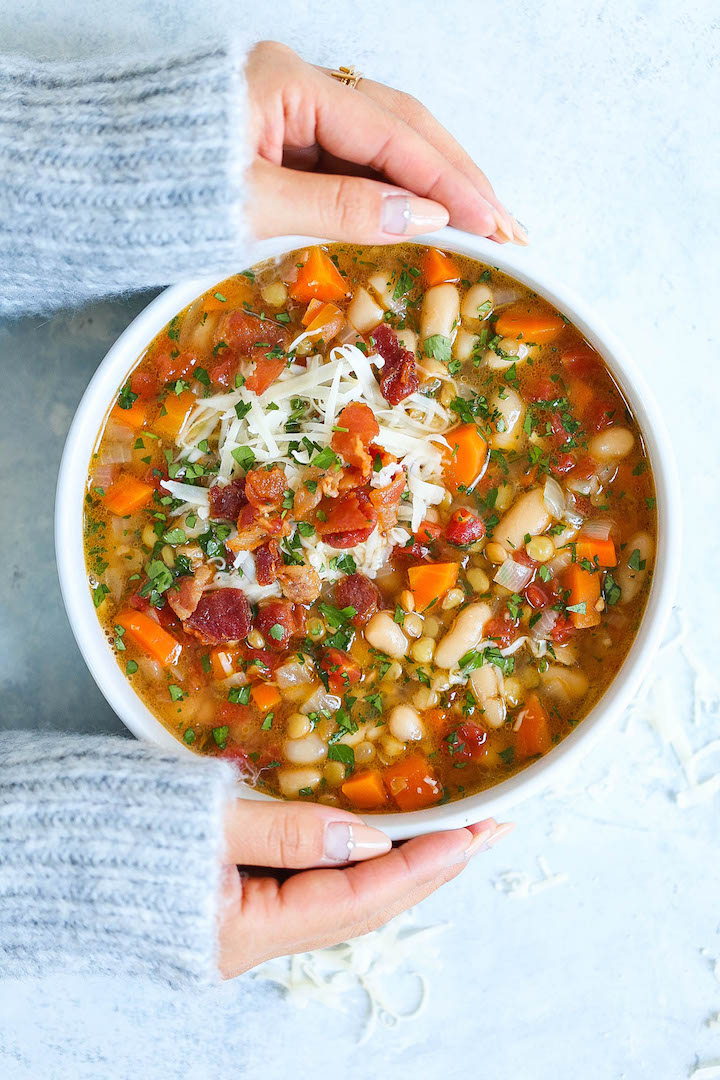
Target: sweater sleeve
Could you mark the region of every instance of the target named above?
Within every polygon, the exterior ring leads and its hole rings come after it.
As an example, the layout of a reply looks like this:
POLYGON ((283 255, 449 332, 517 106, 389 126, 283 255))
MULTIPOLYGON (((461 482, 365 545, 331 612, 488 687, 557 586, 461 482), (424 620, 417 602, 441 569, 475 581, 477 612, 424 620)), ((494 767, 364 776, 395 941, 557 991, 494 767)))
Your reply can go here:
POLYGON ((219 278, 243 267, 248 236, 244 210, 244 172, 249 160, 244 48, 236 44, 187 56, 137 62, 43 62, 0 55, 0 316, 51 309, 115 293, 168 284, 181 278, 216 273, 219 278))
POLYGON ((0 775, 0 975, 41 975, 62 968, 83 972, 146 975, 179 987, 205 984, 217 980, 217 925, 223 838, 223 810, 233 793, 234 768, 214 758, 189 760, 128 739, 17 733, 5 734, 0 775))

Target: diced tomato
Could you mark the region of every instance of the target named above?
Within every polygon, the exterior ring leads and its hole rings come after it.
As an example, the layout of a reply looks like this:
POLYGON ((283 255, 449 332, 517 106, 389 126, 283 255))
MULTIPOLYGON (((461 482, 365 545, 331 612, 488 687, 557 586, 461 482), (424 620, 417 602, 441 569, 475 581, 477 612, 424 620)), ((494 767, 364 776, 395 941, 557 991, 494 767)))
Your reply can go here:
POLYGON ((596 467, 595 461, 588 455, 584 453, 577 461, 573 471, 573 476, 579 479, 586 479, 592 476, 595 471, 596 467))
POLYGON ((445 535, 448 542, 461 547, 470 545, 482 539, 485 534, 485 526, 483 520, 465 508, 460 508, 453 513, 445 528, 445 535))
POLYGON ((531 583, 525 588, 524 593, 527 602, 535 609, 540 609, 548 606, 550 602, 550 598, 546 590, 536 583, 531 583))
POLYGON ((360 681, 361 673, 359 665, 345 652, 336 648, 330 648, 325 651, 320 660, 320 667, 327 674, 329 688, 334 694, 343 695, 351 686, 360 681))
POLYGON ((575 455, 571 452, 558 452, 551 461, 550 468, 555 475, 565 475, 574 469, 576 464, 575 455))
POLYGON ((378 609, 380 601, 380 592, 373 582, 361 574, 357 573, 342 578, 335 584, 334 595, 335 603, 340 608, 353 607, 357 613, 351 620, 353 624, 358 627, 363 625, 378 609))
POLYGON ((293 605, 288 601, 272 600, 261 606, 258 612, 256 624, 258 629, 265 639, 266 647, 274 651, 283 651, 297 632, 297 627, 293 605))
POLYGON ((210 368, 208 373, 211 381, 214 385, 229 389, 234 389, 235 378, 239 364, 237 359, 231 356, 227 356, 222 360, 215 364, 210 368))
POLYGON ((587 432, 593 434, 598 433, 616 421, 620 413, 619 403, 609 395, 594 398, 586 410, 583 417, 583 426, 587 432))
POLYGON ((254 350, 258 350, 261 355, 277 346, 283 349, 289 340, 289 332, 285 327, 269 319, 262 319, 258 316, 243 309, 235 309, 222 314, 215 331, 215 345, 216 349, 222 343, 230 349, 233 354, 246 357, 255 356, 254 350))
POLYGON ((286 367, 286 359, 282 357, 256 356, 254 357, 255 365, 253 372, 246 378, 245 387, 258 395, 263 394, 275 381, 286 367))
POLYGON ((602 362, 598 354, 587 344, 583 343, 566 349, 560 360, 566 369, 573 374, 582 377, 591 376, 599 372, 602 367, 602 362))
POLYGON ((552 640, 557 644, 564 644, 576 633, 576 629, 571 619, 564 615, 560 614, 553 627, 551 634, 552 640))
POLYGON ((509 614, 507 619, 503 616, 496 617, 488 621, 483 631, 483 636, 491 640, 500 648, 507 648, 517 636, 519 622, 510 618, 509 614))
POLYGON ((180 628, 180 623, 172 609, 167 603, 159 608, 152 606, 148 598, 136 593, 129 598, 129 605, 137 610, 141 611, 156 621, 165 629, 171 630, 180 628))
POLYGON ((560 447, 566 443, 570 437, 563 425, 561 417, 558 413, 552 413, 549 420, 552 431, 550 438, 553 443, 556 447, 560 447))
POLYGON ((544 401, 551 401, 561 395, 555 383, 547 376, 533 375, 524 379, 522 386, 525 399, 533 402, 544 401))
POLYGON ((435 543, 441 536, 443 531, 441 526, 437 523, 425 520, 421 524, 410 547, 395 549, 396 554, 408 556, 418 559, 428 558, 433 552, 435 543))
POLYGON ((512 555, 513 560, 529 568, 536 568, 538 564, 536 560, 532 559, 524 548, 518 548, 512 555))
POLYGON ((155 366, 162 383, 172 382, 178 379, 185 379, 199 365, 195 354, 187 351, 180 351, 174 346, 165 349, 154 358, 155 366))
POLYGON ((157 395, 159 388, 159 384, 155 375, 150 372, 140 371, 135 373, 131 376, 130 383, 130 388, 132 393, 137 394, 140 400, 149 400, 157 395))
POLYGON ((478 725, 468 721, 460 725, 456 730, 444 739, 443 745, 454 763, 475 760, 480 760, 487 755, 489 747, 487 731, 478 725))

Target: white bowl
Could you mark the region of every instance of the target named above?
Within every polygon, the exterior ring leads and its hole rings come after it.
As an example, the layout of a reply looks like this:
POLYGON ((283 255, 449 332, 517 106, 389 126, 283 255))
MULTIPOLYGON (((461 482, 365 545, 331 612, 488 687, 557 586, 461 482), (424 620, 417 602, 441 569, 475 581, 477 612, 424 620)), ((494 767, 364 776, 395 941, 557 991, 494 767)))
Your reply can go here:
MULTIPOLYGON (((597 739, 625 709, 637 691, 658 646, 673 603, 680 560, 679 488, 669 435, 663 419, 638 367, 590 308, 563 285, 550 281, 545 271, 533 266, 533 256, 527 250, 503 246, 449 228, 414 241, 457 251, 499 268, 540 294, 565 313, 603 357, 630 404, 644 436, 655 479, 658 521, 658 544, 653 579, 645 613, 630 652, 610 687, 588 716, 552 752, 491 789, 445 805, 410 813, 368 815, 368 819, 394 839, 466 825, 491 816, 504 817, 509 807, 557 781, 581 760, 597 739)), ((182 755, 193 753, 171 735, 134 692, 117 663, 96 615, 87 581, 83 542, 83 506, 89 465, 103 419, 113 399, 150 341, 172 317, 218 280, 193 280, 168 288, 135 319, 109 351, 87 387, 70 428, 59 472, 55 519, 57 563, 64 602, 77 643, 96 682, 113 709, 135 735, 182 755)), ((260 244, 256 260, 278 255, 316 241, 306 237, 282 237, 260 244)), ((271 798, 242 784, 240 794, 253 799, 271 798)))

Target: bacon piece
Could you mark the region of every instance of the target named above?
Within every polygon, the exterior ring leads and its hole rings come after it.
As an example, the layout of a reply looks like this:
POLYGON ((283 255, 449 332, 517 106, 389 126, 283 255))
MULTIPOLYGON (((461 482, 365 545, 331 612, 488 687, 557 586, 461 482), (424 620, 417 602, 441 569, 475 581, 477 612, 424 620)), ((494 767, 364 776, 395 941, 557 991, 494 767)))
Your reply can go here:
POLYGON ((371 502, 377 513, 379 529, 383 532, 387 532, 396 525, 398 518, 398 510, 399 502, 406 486, 406 477, 403 470, 392 480, 390 484, 382 488, 371 489, 369 496, 371 502))
POLYGON ((320 666, 327 676, 329 689, 340 696, 361 679, 361 673, 359 665, 345 652, 332 646, 324 652, 320 660, 320 666))
POLYGON ((251 609, 248 599, 242 591, 234 588, 222 588, 204 594, 190 617, 184 624, 184 629, 199 639, 203 644, 214 645, 244 639, 252 628, 253 622, 251 609))
POLYGON ((281 587, 284 596, 296 604, 310 605, 319 597, 321 590, 321 580, 316 570, 308 566, 282 566, 276 575, 281 587))
POLYGON ((177 580, 178 590, 171 588, 166 593, 168 603, 179 619, 183 622, 187 621, 196 609, 200 601, 206 586, 214 575, 214 569, 206 564, 201 564, 192 575, 184 575, 177 580))
POLYGON ((358 531, 375 525, 377 521, 377 515, 366 493, 358 491, 353 491, 336 499, 324 499, 316 516, 315 527, 317 533, 322 537, 332 533, 358 531))
POLYGON ((208 491, 211 518, 230 521, 236 521, 242 509, 247 503, 245 492, 245 478, 236 478, 226 485, 214 484, 208 491))
POLYGON ((255 551, 255 567, 257 582, 263 586, 270 585, 277 579, 279 571, 284 567, 279 547, 275 540, 270 540, 255 551))
POLYGON ((335 584, 334 597, 336 606, 340 608, 353 607, 357 613, 350 619, 354 626, 361 627, 379 608, 381 596, 378 588, 366 577, 359 572, 342 578, 335 584))
POLYGON ((260 607, 257 618, 257 627, 265 640, 266 648, 275 651, 281 651, 285 649, 292 637, 296 635, 298 631, 293 605, 285 600, 272 600, 260 607))
POLYGON ((230 552, 252 551, 258 548, 270 539, 278 540, 284 536, 288 535, 291 530, 291 523, 289 517, 283 518, 277 511, 266 514, 259 514, 252 505, 248 504, 241 510, 237 523, 238 535, 226 542, 226 547, 230 552))
POLYGON ((165 629, 171 630, 180 628, 180 624, 173 611, 165 603, 160 609, 151 605, 149 599, 138 593, 130 597, 129 602, 130 606, 137 610, 141 611, 160 625, 165 629))
POLYGON ((379 426, 371 409, 364 403, 351 403, 342 410, 337 419, 336 427, 347 429, 333 432, 331 448, 357 470, 362 478, 361 483, 367 482, 371 474, 373 460, 368 448, 379 433, 379 426))
POLYGON ((372 331, 371 339, 377 351, 385 361, 379 380, 380 389, 383 396, 390 405, 397 405, 419 389, 419 379, 416 368, 415 356, 409 351, 402 348, 396 334, 389 326, 383 324, 372 331))
POLYGON ((256 468, 248 472, 245 481, 245 495, 250 504, 257 510, 264 514, 281 509, 287 484, 285 474, 282 468, 274 465, 271 469, 256 468))

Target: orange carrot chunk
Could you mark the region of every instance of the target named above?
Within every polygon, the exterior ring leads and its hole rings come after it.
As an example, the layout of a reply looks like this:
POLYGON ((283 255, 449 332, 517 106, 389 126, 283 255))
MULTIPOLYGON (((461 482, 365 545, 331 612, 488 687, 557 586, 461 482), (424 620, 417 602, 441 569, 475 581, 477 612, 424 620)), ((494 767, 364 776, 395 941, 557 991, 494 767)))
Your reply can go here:
POLYGON ((142 429, 147 419, 147 405, 138 399, 132 405, 129 409, 123 409, 117 403, 113 408, 110 414, 110 419, 117 423, 129 428, 134 431, 138 431, 142 429))
POLYGON ((460 277, 460 271, 458 266, 452 258, 437 248, 428 248, 422 260, 422 270, 425 281, 429 287, 446 282, 458 281, 460 277))
POLYGON ((180 394, 170 393, 166 396, 152 425, 154 433, 175 439, 190 411, 197 400, 193 392, 189 390, 184 390, 180 394))
POLYGON ((565 583, 570 591, 567 606, 574 625, 579 629, 588 628, 599 624, 601 620, 600 612, 596 610, 595 606, 601 595, 600 571, 592 572, 582 568, 578 563, 573 563, 568 567, 565 577, 565 583))
POLYGON ((552 747, 552 739, 550 730, 548 713, 536 694, 532 693, 528 696, 521 714, 522 718, 520 726, 516 733, 514 746, 516 755, 523 759, 546 753, 552 747))
POLYGON ((290 287, 290 295, 296 300, 308 303, 313 299, 325 301, 339 301, 348 295, 348 285, 326 252, 321 247, 314 247, 309 250, 308 257, 299 271, 297 281, 290 287))
POLYGON ((179 658, 182 650, 182 644, 164 629, 153 619, 142 612, 129 609, 117 615, 114 622, 124 628, 128 637, 147 654, 166 667, 175 664, 179 658))
POLYGON ((333 303, 325 303, 316 313, 307 326, 307 332, 322 338, 324 342, 329 342, 339 333, 345 323, 345 313, 333 303))
POLYGON ((487 444, 475 424, 466 423, 445 433, 450 449, 444 451, 444 473, 447 486, 456 494, 462 486, 466 489, 471 487, 482 473, 487 453, 487 444))
POLYGON ((614 541, 610 538, 604 540, 593 538, 588 538, 581 535, 576 542, 576 556, 577 562, 585 558, 594 564, 597 557, 597 565, 601 567, 613 567, 617 565, 617 558, 614 541))
POLYGON ((281 701, 281 695, 277 687, 264 683, 258 683, 253 689, 251 693, 251 697, 255 705, 263 711, 267 711, 277 706, 281 701))
POLYGON ((442 788, 427 760, 422 753, 414 753, 402 758, 398 763, 385 768, 383 775, 383 780, 388 791, 401 811, 410 811, 425 808, 436 803, 442 795, 442 788))
POLYGON ((323 307, 323 302, 317 299, 311 299, 301 321, 303 326, 308 327, 312 323, 316 316, 323 307))
POLYGON ((534 308, 529 310, 525 304, 511 306, 501 313, 497 320, 495 329, 498 336, 519 339, 527 343, 544 344, 554 341, 566 326, 561 317, 553 312, 534 308))
POLYGON ((420 612, 424 611, 433 605, 446 594, 448 590, 455 586, 457 579, 459 563, 444 563, 425 564, 408 568, 408 575, 410 586, 415 603, 415 609, 420 612))
POLYGON ((219 646, 212 649, 209 654, 211 668, 214 679, 219 681, 225 679, 239 671, 238 662, 242 657, 240 648, 235 647, 219 646))
POLYGON ((148 503, 152 497, 154 489, 153 485, 146 483, 129 473, 121 473, 117 481, 111 486, 104 500, 104 504, 108 511, 122 517, 136 512, 148 503))
POLYGON ((342 792, 351 804, 361 810, 369 810, 378 809, 387 803, 388 797, 379 773, 375 770, 368 769, 355 774, 342 785, 342 792))

